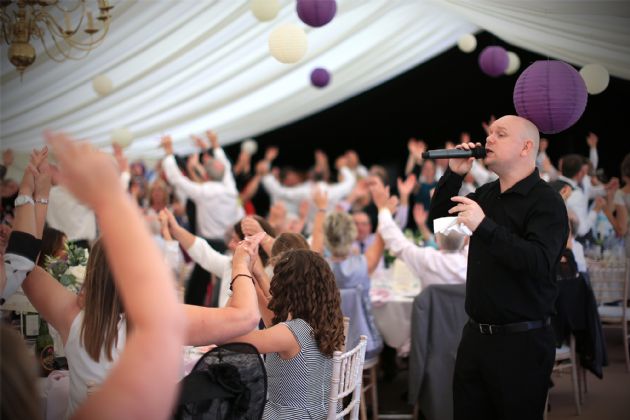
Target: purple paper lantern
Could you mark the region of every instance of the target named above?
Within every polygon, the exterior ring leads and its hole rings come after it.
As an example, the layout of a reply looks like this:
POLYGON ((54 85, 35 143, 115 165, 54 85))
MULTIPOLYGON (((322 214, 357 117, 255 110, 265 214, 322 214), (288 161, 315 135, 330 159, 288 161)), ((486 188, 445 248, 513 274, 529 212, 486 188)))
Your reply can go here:
POLYGON ((535 62, 522 72, 515 84, 513 95, 513 101, 517 114, 533 122, 542 133, 549 134, 558 133, 568 128, 578 121, 585 109, 588 95, 585 83, 578 71, 565 62, 550 60, 543 60, 535 62))
POLYGON ((311 77, 311 82, 315 87, 322 88, 328 85, 331 77, 329 72, 323 68, 316 68, 311 72, 310 79, 311 77))
POLYGON ((482 71, 487 75, 493 77, 497 77, 503 75, 509 64, 509 57, 506 50, 499 46, 488 46, 479 54, 479 65, 482 71))
POLYGON ((300 19, 306 24, 312 27, 319 27, 323 26, 331 21, 335 15, 337 10, 337 5, 335 0, 297 0, 297 13, 300 19))

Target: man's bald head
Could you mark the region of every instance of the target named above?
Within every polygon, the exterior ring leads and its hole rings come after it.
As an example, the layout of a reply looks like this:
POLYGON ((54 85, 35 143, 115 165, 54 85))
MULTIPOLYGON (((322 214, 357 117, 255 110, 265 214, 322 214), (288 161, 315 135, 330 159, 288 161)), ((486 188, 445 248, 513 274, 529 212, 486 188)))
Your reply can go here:
POLYGON ((531 141, 532 145, 532 153, 530 154, 535 161, 538 152, 540 143, 540 135, 538 130, 535 124, 528 120, 522 117, 514 115, 507 115, 503 117, 496 121, 504 120, 508 120, 512 122, 517 129, 517 133, 518 138, 524 142, 531 141))

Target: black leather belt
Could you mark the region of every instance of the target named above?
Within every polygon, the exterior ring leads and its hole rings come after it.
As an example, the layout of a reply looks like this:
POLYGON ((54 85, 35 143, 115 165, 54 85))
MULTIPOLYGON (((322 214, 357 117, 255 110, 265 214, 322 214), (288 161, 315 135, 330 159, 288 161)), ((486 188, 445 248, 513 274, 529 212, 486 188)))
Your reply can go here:
POLYGON ((539 329, 550 325, 550 319, 548 318, 544 320, 528 321, 500 325, 490 324, 478 323, 471 319, 469 319, 468 324, 469 325, 483 335, 490 335, 509 334, 523 332, 536 329, 539 329))

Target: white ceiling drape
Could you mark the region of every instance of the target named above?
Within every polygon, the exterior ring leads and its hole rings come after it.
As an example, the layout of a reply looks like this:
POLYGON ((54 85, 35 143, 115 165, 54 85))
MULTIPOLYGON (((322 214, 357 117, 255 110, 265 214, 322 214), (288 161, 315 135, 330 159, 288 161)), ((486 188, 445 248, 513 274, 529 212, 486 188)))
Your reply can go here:
POLYGON ((105 42, 84 60, 59 64, 39 57, 42 62, 27 71, 22 82, 3 62, 1 138, 4 146, 26 151, 40 143, 43 129, 64 130, 103 146, 109 144, 111 131, 127 126, 136 138, 127 153, 130 157, 154 157, 162 154, 157 145, 160 134, 171 133, 178 149, 183 152, 190 146, 189 135, 213 127, 224 145, 283 125, 328 107, 385 81, 450 48, 462 34, 477 30, 475 26, 430 2, 411 0, 338 0, 338 13, 331 23, 321 28, 309 28, 300 22, 295 11, 295 1, 281 1, 282 9, 274 21, 261 23, 250 12, 247 1, 123 1, 115 2, 112 26, 105 42), (267 36, 275 26, 287 22, 298 23, 307 30, 308 53, 298 64, 281 64, 268 54, 267 36), (91 79, 102 72, 114 81, 115 91, 103 98, 97 97, 91 86, 91 79), (332 82, 326 89, 317 89, 310 85, 309 74, 314 67, 326 67, 332 74, 332 82))
POLYGON ((127 127, 136 139, 126 153, 131 157, 156 158, 162 154, 157 145, 161 134, 172 133, 178 152, 191 151, 189 135, 213 128, 224 145, 265 132, 326 108, 390 79, 452 47, 460 36, 482 28, 515 45, 578 65, 600 62, 613 75, 630 80, 630 2, 562 0, 338 0, 338 14, 329 25, 319 28, 310 28, 300 22, 295 11, 295 0, 279 0, 283 8, 273 21, 261 23, 253 17, 247 0, 113 0, 114 8, 111 29, 104 43, 83 60, 55 63, 40 51, 37 61, 20 79, 6 59, 6 45, 2 45, 0 99, 0 147, 26 151, 42 143, 41 134, 44 129, 64 130, 79 138, 86 138, 101 146, 108 146, 113 129, 127 127), (308 53, 298 64, 280 64, 268 54, 267 36, 274 27, 287 22, 296 23, 305 28, 308 38, 308 53), (309 75, 314 67, 326 67, 332 74, 332 83, 323 90, 310 86, 309 75), (100 73, 112 78, 115 88, 107 97, 99 98, 92 89, 91 79, 100 73))

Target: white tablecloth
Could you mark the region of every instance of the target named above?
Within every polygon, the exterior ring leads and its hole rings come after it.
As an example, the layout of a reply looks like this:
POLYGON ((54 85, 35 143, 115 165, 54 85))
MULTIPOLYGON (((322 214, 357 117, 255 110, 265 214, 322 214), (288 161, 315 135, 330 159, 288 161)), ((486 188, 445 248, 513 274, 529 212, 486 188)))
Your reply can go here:
POLYGON ((415 277, 403 262, 397 259, 390 268, 373 272, 370 293, 375 321, 384 340, 387 345, 396 349, 399 356, 404 357, 409 353, 411 338, 411 316, 413 300, 421 291, 421 287, 419 279, 415 277))

